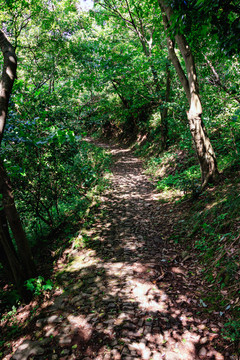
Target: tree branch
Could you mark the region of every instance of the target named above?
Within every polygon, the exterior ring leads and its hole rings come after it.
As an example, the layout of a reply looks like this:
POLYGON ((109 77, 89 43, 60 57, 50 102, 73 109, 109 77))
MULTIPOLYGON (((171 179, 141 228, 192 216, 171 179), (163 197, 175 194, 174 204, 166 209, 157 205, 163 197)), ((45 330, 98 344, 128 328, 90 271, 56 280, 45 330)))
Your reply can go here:
POLYGON ((204 55, 205 59, 211 70, 214 76, 215 80, 215 84, 221 88, 227 93, 231 96, 232 96, 234 100, 235 100, 239 103, 240 103, 240 99, 235 93, 231 91, 222 83, 219 75, 211 62, 207 57, 204 53, 204 55))

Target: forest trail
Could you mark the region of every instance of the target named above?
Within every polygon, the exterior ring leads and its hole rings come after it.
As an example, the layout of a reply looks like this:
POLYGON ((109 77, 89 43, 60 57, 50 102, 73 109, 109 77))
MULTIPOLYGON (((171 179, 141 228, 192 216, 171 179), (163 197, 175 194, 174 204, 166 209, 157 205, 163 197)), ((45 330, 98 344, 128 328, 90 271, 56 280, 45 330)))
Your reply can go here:
POLYGON ((102 360, 113 359, 176 360, 211 359, 219 360, 226 359, 235 359, 223 349, 220 336, 221 324, 210 315, 204 312, 206 304, 199 298, 201 283, 194 274, 195 264, 190 258, 182 259, 172 242, 166 240, 172 229, 174 218, 171 205, 159 203, 153 186, 143 172, 141 161, 133 155, 130 149, 122 149, 112 146, 111 151, 115 161, 112 167, 112 187, 102 195, 100 204, 96 211, 94 223, 79 237, 83 237, 84 247, 67 249, 56 265, 56 271, 60 272, 57 278, 61 285, 49 298, 31 325, 31 334, 26 329, 26 335, 14 343, 14 355, 5 359, 25 360, 30 359, 59 360, 89 359, 102 360))

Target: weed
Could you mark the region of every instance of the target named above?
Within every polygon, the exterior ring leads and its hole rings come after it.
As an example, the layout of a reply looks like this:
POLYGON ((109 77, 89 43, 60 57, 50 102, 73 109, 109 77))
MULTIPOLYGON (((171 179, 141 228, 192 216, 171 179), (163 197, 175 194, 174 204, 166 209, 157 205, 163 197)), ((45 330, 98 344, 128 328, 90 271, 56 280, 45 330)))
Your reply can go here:
POLYGON ((239 355, 240 355, 240 349, 238 349, 238 345, 240 341, 240 321, 238 320, 231 320, 225 324, 223 329, 222 332, 224 338, 231 341, 233 343, 234 343, 235 348, 239 355))
POLYGON ((32 295, 39 295, 45 292, 53 289, 53 282, 50 280, 45 281, 43 277, 42 276, 38 276, 40 277, 28 279, 25 283, 26 288, 34 294, 32 295))
POLYGON ((17 312, 17 310, 16 306, 12 306, 12 309, 8 312, 2 317, 1 322, 5 322, 4 321, 9 319, 13 317, 17 312))

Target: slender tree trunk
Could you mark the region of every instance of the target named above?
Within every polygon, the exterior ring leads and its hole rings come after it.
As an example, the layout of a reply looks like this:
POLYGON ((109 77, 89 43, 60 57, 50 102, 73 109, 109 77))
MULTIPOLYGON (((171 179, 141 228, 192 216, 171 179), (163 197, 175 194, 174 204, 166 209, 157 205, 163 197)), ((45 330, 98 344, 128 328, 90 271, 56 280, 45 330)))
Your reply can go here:
POLYGON ((3 266, 4 272, 6 273, 7 277, 12 283, 16 283, 14 274, 11 267, 9 263, 7 254, 5 251, 6 247, 5 243, 9 244, 10 249, 10 253, 14 253, 14 257, 12 256, 13 259, 17 258, 11 239, 9 234, 8 227, 4 211, 2 204, 1 203, 0 216, 0 262, 3 266))
POLYGON ((165 102, 164 107, 161 113, 161 141, 162 149, 165 150, 167 149, 167 143, 168 127, 168 123, 167 119, 168 109, 167 103, 169 102, 170 94, 171 79, 171 75, 170 71, 169 64, 166 64, 166 85, 165 102))
POLYGON ((174 49, 174 43, 170 37, 169 32, 169 27, 171 23, 171 19, 172 11, 171 7, 166 4, 164 0, 158 0, 162 12, 163 20, 167 36, 167 41, 169 56, 177 72, 180 81, 185 91, 189 104, 190 108, 187 113, 190 130, 193 138, 201 170, 202 180, 202 189, 204 189, 210 180, 214 180, 218 173, 216 157, 202 119, 202 107, 199 92, 195 63, 193 55, 184 35, 179 33, 175 35, 175 40, 182 55, 184 60, 187 72, 187 78, 181 66, 174 49))
POLYGON ((36 275, 36 271, 30 247, 18 213, 15 204, 12 190, 10 180, 8 176, 1 160, 0 161, 0 176, 2 183, 3 205, 7 220, 10 227, 17 246, 19 257, 20 258, 26 279, 30 278, 36 275))
POLYGON ((0 30, 0 46, 2 53, 4 57, 4 61, 2 75, 0 81, 0 143, 1 143, 5 126, 8 109, 8 105, 11 92, 12 88, 16 75, 17 64, 17 60, 14 49, 6 37, 2 30, 0 30))
POLYGON ((129 109, 130 107, 129 101, 122 95, 119 89, 116 85, 117 83, 119 86, 119 82, 115 81, 117 80, 112 80, 111 82, 117 94, 121 100, 123 104, 126 109, 129 109))
MULTIPOLYGON (((151 65, 151 71, 153 76, 153 80, 155 85, 156 91, 158 95, 158 99, 160 96, 160 92, 161 88, 160 85, 157 71, 154 66, 154 65, 151 64, 150 67, 151 65)), ((151 61, 151 60, 152 59, 148 60, 151 61)))
MULTIPOLYGON (((0 211, 0 236, 1 246, 3 249, 6 256, 6 260, 9 265, 7 271, 11 271, 11 278, 14 279, 15 284, 20 292, 26 299, 24 287, 24 281, 27 279, 32 277, 36 274, 35 267, 29 246, 18 213, 16 209, 10 181, 7 174, 2 161, 0 161, 0 193, 2 197, 2 205, 0 211), (17 253, 12 244, 8 229, 8 225, 10 226, 17 246, 17 253)), ((17 62, 17 58, 13 47, 2 30, 0 30, 0 46, 4 59, 2 75, 0 81, 0 145, 2 140, 7 116, 9 101, 14 81, 16 77, 17 62)))
POLYGON ((23 274, 22 267, 14 247, 8 230, 8 226, 6 218, 3 207, 0 210, 0 247, 2 251, 1 256, 1 260, 4 266, 5 273, 7 274, 9 278, 15 285, 19 292, 21 296, 25 297, 24 282, 26 279, 23 274))

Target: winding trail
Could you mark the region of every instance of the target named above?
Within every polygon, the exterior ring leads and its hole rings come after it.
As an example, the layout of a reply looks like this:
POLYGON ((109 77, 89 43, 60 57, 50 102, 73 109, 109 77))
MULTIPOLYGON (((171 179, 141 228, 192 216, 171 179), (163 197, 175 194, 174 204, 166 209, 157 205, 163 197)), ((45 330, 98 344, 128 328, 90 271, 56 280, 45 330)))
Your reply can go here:
POLYGON ((54 293, 34 323, 32 335, 15 344, 15 352, 12 358, 16 360, 33 359, 56 360, 93 359, 97 360, 118 359, 132 360, 137 359, 152 360, 235 359, 218 345, 221 324, 214 323, 208 315, 204 313, 204 304, 199 298, 200 281, 194 275, 194 266, 189 259, 183 261, 173 244, 167 240, 173 225, 172 208, 167 204, 160 204, 157 200, 157 196, 152 185, 143 173, 141 161, 133 155, 129 149, 122 149, 114 147, 111 151, 115 161, 112 167, 112 186, 101 198, 100 206, 96 209, 95 220, 87 231, 78 236, 83 240, 85 248, 67 249, 56 265, 56 269, 61 270, 58 280, 62 286, 54 293))

